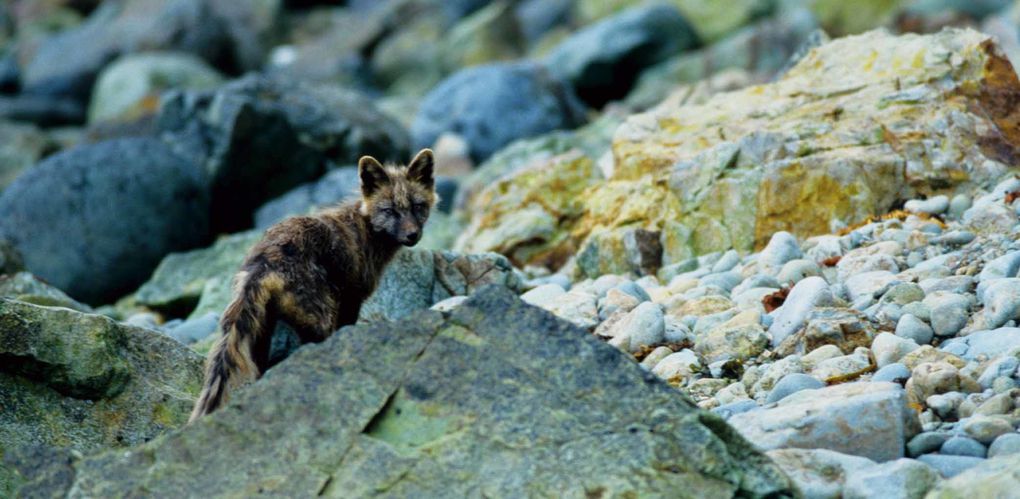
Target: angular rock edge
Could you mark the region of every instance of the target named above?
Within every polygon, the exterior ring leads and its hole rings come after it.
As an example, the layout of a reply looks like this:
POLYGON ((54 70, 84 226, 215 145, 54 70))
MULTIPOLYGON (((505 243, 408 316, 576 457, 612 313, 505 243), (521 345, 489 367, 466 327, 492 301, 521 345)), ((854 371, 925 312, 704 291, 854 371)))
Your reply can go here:
POLYGON ((77 461, 64 480, 29 483, 21 492, 27 495, 64 495, 69 489, 86 496, 132 496, 155 492, 175 496, 210 496, 263 494, 364 496, 377 494, 397 496, 615 495, 634 493, 690 497, 782 497, 796 494, 783 472, 718 417, 697 409, 689 400, 618 351, 572 325, 525 303, 505 289, 490 285, 447 316, 427 310, 402 321, 345 328, 322 344, 302 348, 214 415, 130 451, 109 452, 77 461))

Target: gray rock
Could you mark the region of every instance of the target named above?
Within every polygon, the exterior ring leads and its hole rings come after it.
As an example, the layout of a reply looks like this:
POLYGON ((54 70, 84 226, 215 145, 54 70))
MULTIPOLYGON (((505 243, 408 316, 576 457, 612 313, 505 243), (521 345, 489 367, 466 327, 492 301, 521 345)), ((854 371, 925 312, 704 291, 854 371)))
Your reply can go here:
POLYGON ((317 179, 335 166, 355 164, 362 155, 372 155, 382 161, 405 162, 410 159, 408 134, 402 125, 379 110, 369 98, 350 89, 251 74, 209 91, 174 91, 164 95, 157 121, 159 131, 177 152, 203 164, 211 180, 212 227, 216 233, 237 231, 251 227, 253 214, 258 207, 302 184, 317 179))
POLYGON ((122 139, 78 147, 52 156, 24 174, 0 194, 0 239, 7 239, 19 250, 29 271, 78 299, 91 303, 108 302, 134 289, 148 277, 165 254, 198 246, 208 238, 209 212, 208 181, 199 165, 176 154, 161 142, 153 139, 122 139))
POLYGON ((925 404, 937 415, 944 420, 956 419, 957 410, 963 402, 965 398, 964 393, 954 391, 952 392, 931 395, 925 399, 925 404))
POLYGON ((916 199, 907 201, 904 206, 905 210, 917 213, 934 214, 940 214, 949 209, 950 201, 948 197, 943 195, 939 195, 923 200, 916 199))
POLYGON ((1017 277, 1018 272, 1020 272, 1020 251, 1011 251, 986 263, 981 271, 978 275, 978 279, 982 282, 988 281, 994 279, 1017 277))
POLYGON ((961 428, 965 434, 986 445, 992 443, 998 436, 1014 432, 1013 425, 1006 419, 998 417, 975 415, 961 421, 961 428))
POLYGON ((916 459, 932 467, 944 478, 950 478, 960 474, 967 470, 983 463, 985 459, 976 457, 966 456, 955 456, 936 454, 924 454, 916 459))
POLYGON ((599 325, 596 297, 583 291, 573 289, 544 303, 535 303, 540 307, 553 313, 559 317, 571 322, 579 327, 590 330, 599 325))
POLYGON ((967 211, 971 206, 971 200, 970 196, 961 193, 956 195, 951 199, 949 208, 948 215, 954 219, 960 219, 965 211, 967 211))
POLYGON ((961 330, 967 321, 970 303, 966 296, 957 294, 940 292, 927 296, 923 302, 931 311, 931 325, 936 336, 945 337, 954 335, 961 330))
POLYGON ((584 122, 583 107, 569 87, 536 64, 519 62, 490 64, 462 69, 443 81, 424 97, 411 129, 414 145, 422 147, 431 147, 442 133, 453 131, 462 136, 471 147, 470 153, 475 162, 480 162, 514 140, 538 135, 558 129, 572 128, 584 122))
POLYGON ((775 278, 780 282, 786 284, 794 284, 807 277, 814 276, 820 276, 822 272, 818 264, 811 260, 805 259, 797 259, 790 261, 783 265, 775 278))
POLYGON ((883 332, 876 336, 871 347, 877 366, 880 368, 898 361, 907 354, 919 348, 918 344, 912 340, 891 334, 892 333, 883 332))
MULTIPOLYGON (((202 379, 201 356, 161 333, 116 323, 107 317, 80 313, 66 308, 42 307, 0 298, 0 358, 0 401, 0 445, 6 458, 24 446, 61 447, 79 453, 91 453, 141 444, 185 423, 202 379)), ((0 463, 0 490, 4 489, 7 466, 0 463)))
POLYGON ((459 296, 454 296, 440 301, 430 307, 429 309, 443 313, 447 313, 458 307, 465 302, 469 297, 461 295, 459 296))
POLYGON ((735 250, 728 250, 713 264, 710 270, 713 273, 726 272, 731 270, 739 264, 741 260, 739 253, 735 250))
POLYGON ((872 377, 872 381, 879 382, 893 382, 901 384, 905 383, 911 375, 910 370, 903 364, 897 362, 895 363, 888 364, 877 370, 872 377))
POLYGON ((200 317, 188 320, 167 332, 169 336, 184 344, 191 344, 204 339, 216 332, 219 320, 219 315, 214 312, 208 312, 200 317))
POLYGON ((967 360, 973 360, 981 356, 992 358, 1004 352, 1020 347, 1020 328, 1010 327, 1004 327, 997 329, 978 331, 963 337, 949 339, 940 348, 947 351, 951 348, 955 348, 960 356, 967 360))
POLYGON ((870 469, 875 466, 874 461, 862 457, 844 454, 824 449, 803 449, 792 448, 771 450, 766 453, 796 485, 804 497, 838 499, 843 497, 844 483, 848 476, 855 472, 870 469))
POLYGON ((940 449, 945 442, 952 438, 952 434, 945 432, 926 431, 918 434, 909 440, 907 444, 907 452, 910 457, 917 457, 921 455, 936 452, 940 449))
POLYGON ((1020 365, 1020 359, 1011 355, 1004 355, 990 363, 977 380, 980 385, 984 388, 991 388, 996 378, 1004 376, 1009 377, 1015 373, 1020 365))
POLYGON ((934 332, 929 325, 914 315, 909 313, 903 313, 897 323, 895 331, 896 336, 911 340, 920 345, 925 345, 930 343, 934 337, 934 332))
POLYGON ((1020 434, 1016 433, 1007 433, 999 436, 992 442, 988 449, 988 457, 991 458, 1000 456, 1020 454, 1020 434))
POLYGON ((739 273, 731 271, 709 274, 701 278, 700 281, 701 286, 714 286, 728 293, 731 290, 743 280, 742 276, 739 273))
POLYGON ((694 373, 700 371, 701 365, 697 355, 689 349, 685 349, 674 353, 666 357, 655 366, 652 371, 655 375, 667 381, 681 379, 689 377, 694 373))
POLYGON ((666 4, 655 4, 630 8, 586 27, 569 36, 552 50, 545 62, 551 72, 571 83, 580 98, 597 108, 612 100, 618 100, 626 95, 642 70, 698 43, 694 29, 674 6, 666 4))
POLYGON ((912 459, 903 458, 890 462, 882 463, 869 467, 851 470, 845 479, 843 490, 843 499, 869 499, 873 498, 892 499, 920 499, 941 480, 938 472, 931 467, 921 462, 912 459))
POLYGON ((50 285, 43 282, 28 272, 16 272, 18 273, 0 275, 0 297, 12 299, 37 305, 62 307, 88 313, 93 312, 92 308, 71 298, 62 291, 50 285))
POLYGON ((619 322, 615 328, 614 338, 622 336, 630 339, 624 349, 631 351, 637 351, 643 346, 649 346, 658 344, 662 342, 665 328, 662 311, 659 305, 651 302, 643 302, 631 311, 619 322))
POLYGON ((643 288, 632 281, 627 280, 615 286, 616 289, 632 296, 640 302, 650 301, 651 299, 647 292, 643 288))
POLYGON ((359 317, 359 322, 400 319, 418 310, 426 309, 451 296, 469 295, 487 285, 497 285, 520 293, 521 282, 508 260, 503 256, 489 253, 464 255, 452 252, 405 248, 398 253, 382 274, 377 290, 363 303, 359 317))
POLYGON ((693 496, 776 496, 796 493, 780 470, 716 416, 700 411, 688 400, 617 351, 570 324, 518 300, 512 292, 489 287, 444 318, 437 312, 421 313, 395 324, 384 323, 348 328, 319 345, 302 348, 219 411, 177 432, 132 450, 94 456, 72 464, 71 475, 63 485, 29 483, 29 495, 63 495, 71 489, 89 496, 132 495, 157 490, 176 496, 219 495, 262 488, 263 494, 360 496, 383 490, 395 496, 463 496, 482 491, 489 496, 517 496, 531 492, 576 495, 599 489, 610 495, 674 495, 681 486, 693 496), (672 463, 667 471, 658 464, 672 463))
POLYGON ((711 412, 718 415, 724 419, 728 419, 736 414, 752 411, 758 409, 759 405, 754 400, 746 399, 721 405, 712 409, 711 412))
POLYGON ((981 443, 974 439, 962 436, 953 436, 942 445, 939 452, 944 455, 968 456, 982 458, 986 457, 987 453, 987 449, 981 443))
POLYGON ((537 306, 541 306, 566 293, 563 287, 554 283, 550 283, 536 287, 521 295, 520 298, 527 303, 537 306))
POLYGON ((880 270, 855 274, 844 281, 849 297, 852 301, 856 301, 862 298, 876 298, 886 291, 892 284, 898 280, 896 276, 888 271, 880 270))
POLYGON ((773 388, 766 399, 766 403, 772 403, 777 402, 790 395, 802 390, 823 388, 825 384, 813 377, 802 373, 791 373, 780 379, 773 388))
POLYGON ((769 242, 758 255, 757 260, 759 266, 761 270, 774 276, 786 262, 803 257, 798 243, 796 237, 789 233, 784 231, 774 233, 769 242))
POLYGON ((328 173, 319 180, 301 185, 282 195, 269 201, 260 207, 255 213, 255 224, 256 228, 264 229, 290 216, 307 214, 316 208, 339 203, 346 199, 360 195, 360 182, 356 166, 339 168, 328 173))
POLYGON ((985 307, 984 312, 987 327, 994 328, 1004 325, 1007 321, 1020 319, 1020 278, 1003 278, 985 282, 989 283, 984 289, 979 291, 979 295, 985 307))
POLYGON ((814 307, 831 305, 833 301, 833 297, 825 280, 820 277, 808 277, 797 283, 791 290, 783 305, 773 313, 775 319, 768 331, 772 338, 772 345, 777 346, 788 336, 800 329, 805 323, 814 307))
POLYGON ((933 499, 947 499, 973 497, 978 498, 998 498, 1015 497, 1017 493, 1017 483, 1020 483, 1020 456, 1010 455, 993 459, 972 461, 970 466, 959 466, 952 475, 942 474, 946 476, 954 476, 950 480, 946 480, 937 485, 926 498, 933 499))
POLYGON ((763 450, 789 447, 808 448, 822 448, 883 461, 902 457, 906 441, 919 431, 916 414, 907 404, 907 398, 903 388, 896 384, 871 382, 842 384, 815 390, 803 390, 780 400, 775 407, 746 414, 735 415, 729 422, 743 435, 763 450))

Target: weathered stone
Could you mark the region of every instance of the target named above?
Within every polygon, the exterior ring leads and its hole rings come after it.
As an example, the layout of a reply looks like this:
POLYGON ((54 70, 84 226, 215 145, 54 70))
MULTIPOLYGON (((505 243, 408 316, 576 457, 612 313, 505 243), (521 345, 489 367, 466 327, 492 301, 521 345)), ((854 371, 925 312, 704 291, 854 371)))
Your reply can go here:
POLYGON ((763 450, 792 447, 803 448, 822 448, 882 461, 903 457, 904 445, 920 428, 915 413, 907 404, 906 394, 900 386, 892 383, 849 383, 816 390, 803 390, 780 400, 775 407, 733 416, 729 421, 743 435, 763 450))
POLYGON ((150 279, 137 290, 135 297, 138 304, 172 315, 183 316, 191 312, 202 296, 208 282, 214 278, 229 286, 234 275, 238 272, 243 261, 250 248, 263 237, 262 231, 254 230, 220 238, 211 247, 184 253, 176 253, 169 255, 162 260, 150 279))
POLYGON ((468 295, 481 288, 491 284, 502 286, 519 293, 522 285, 519 277, 505 258, 494 254, 474 254, 466 255, 445 251, 403 249, 386 268, 374 293, 363 303, 358 321, 397 320, 419 310, 425 309, 442 300, 453 296, 468 295))
POLYGON ((62 291, 50 285, 43 282, 28 272, 19 272, 6 275, 0 275, 0 297, 7 298, 42 306, 56 306, 68 308, 82 312, 91 312, 92 308, 71 298, 62 291))
POLYGON ((850 309, 822 307, 812 310, 807 316, 806 323, 802 329, 795 333, 786 337, 776 348, 776 352, 783 356, 795 353, 802 355, 812 351, 821 346, 829 344, 835 345, 843 352, 851 352, 858 347, 866 347, 870 346, 875 336, 875 329, 862 313, 850 309))
POLYGON ((848 476, 854 471, 868 469, 875 465, 874 461, 863 457, 849 455, 825 449, 806 449, 790 448, 772 450, 765 452, 791 479, 805 497, 827 499, 839 499, 843 497, 843 487, 848 476))
POLYGON ((1009 497, 1016 494, 1016 486, 1020 479, 1020 455, 1011 455, 986 460, 951 478, 938 484, 926 497, 926 499, 963 499, 973 497, 1009 497))
POLYGON ((129 451, 100 454, 72 464, 69 480, 62 487, 31 482, 23 492, 56 495, 72 489, 85 495, 108 496, 140 494, 154 490, 173 495, 213 495, 243 493, 340 496, 364 495, 379 491, 398 496, 472 495, 581 495, 597 489, 607 494, 666 495, 683 497, 792 495, 794 491, 780 471, 716 416, 700 411, 686 398, 621 354, 581 330, 519 300, 511 292, 489 287, 444 318, 437 312, 422 313, 395 324, 383 323, 349 328, 318 346, 301 349, 220 410, 181 431, 129 451))
MULTIPOLYGON (((101 450, 141 444, 185 423, 201 384, 201 357, 161 333, 118 324, 103 316, 84 314, 64 308, 42 307, 0 298, 0 407, 0 446, 7 455, 25 446, 66 447, 76 452, 89 453, 101 450)), ((8 470, 0 464, 0 495, 7 495, 10 483, 3 483, 8 470)))
POLYGON ((919 499, 941 480, 938 473, 928 465, 911 459, 902 458, 888 463, 883 463, 861 469, 851 471, 844 482, 843 495, 844 499, 868 499, 872 498, 895 499, 919 499))

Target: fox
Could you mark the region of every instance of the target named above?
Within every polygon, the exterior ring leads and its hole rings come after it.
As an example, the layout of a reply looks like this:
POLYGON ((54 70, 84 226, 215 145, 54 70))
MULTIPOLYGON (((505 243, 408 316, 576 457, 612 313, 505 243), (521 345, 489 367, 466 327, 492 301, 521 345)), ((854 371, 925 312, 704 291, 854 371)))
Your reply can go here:
POLYGON ((189 419, 189 423, 224 406, 231 391, 259 379, 269 367, 271 339, 277 321, 284 321, 293 328, 302 344, 322 342, 339 328, 356 322, 363 302, 374 292, 383 271, 399 249, 416 245, 422 236, 423 228, 436 201, 433 152, 426 148, 417 153, 407 166, 384 165, 372 156, 362 156, 358 163, 361 197, 312 215, 289 218, 269 228, 261 240, 248 252, 234 281, 232 300, 223 313, 220 322, 221 335, 211 349, 206 360, 203 387, 189 419))

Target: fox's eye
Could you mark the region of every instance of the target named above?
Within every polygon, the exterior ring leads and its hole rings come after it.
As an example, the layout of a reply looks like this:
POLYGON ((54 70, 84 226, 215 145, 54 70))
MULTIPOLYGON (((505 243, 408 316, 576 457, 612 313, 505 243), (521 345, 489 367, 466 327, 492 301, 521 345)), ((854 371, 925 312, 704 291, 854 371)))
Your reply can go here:
POLYGON ((383 214, 388 215, 393 215, 396 213, 394 209, 390 207, 384 207, 380 210, 383 214))

